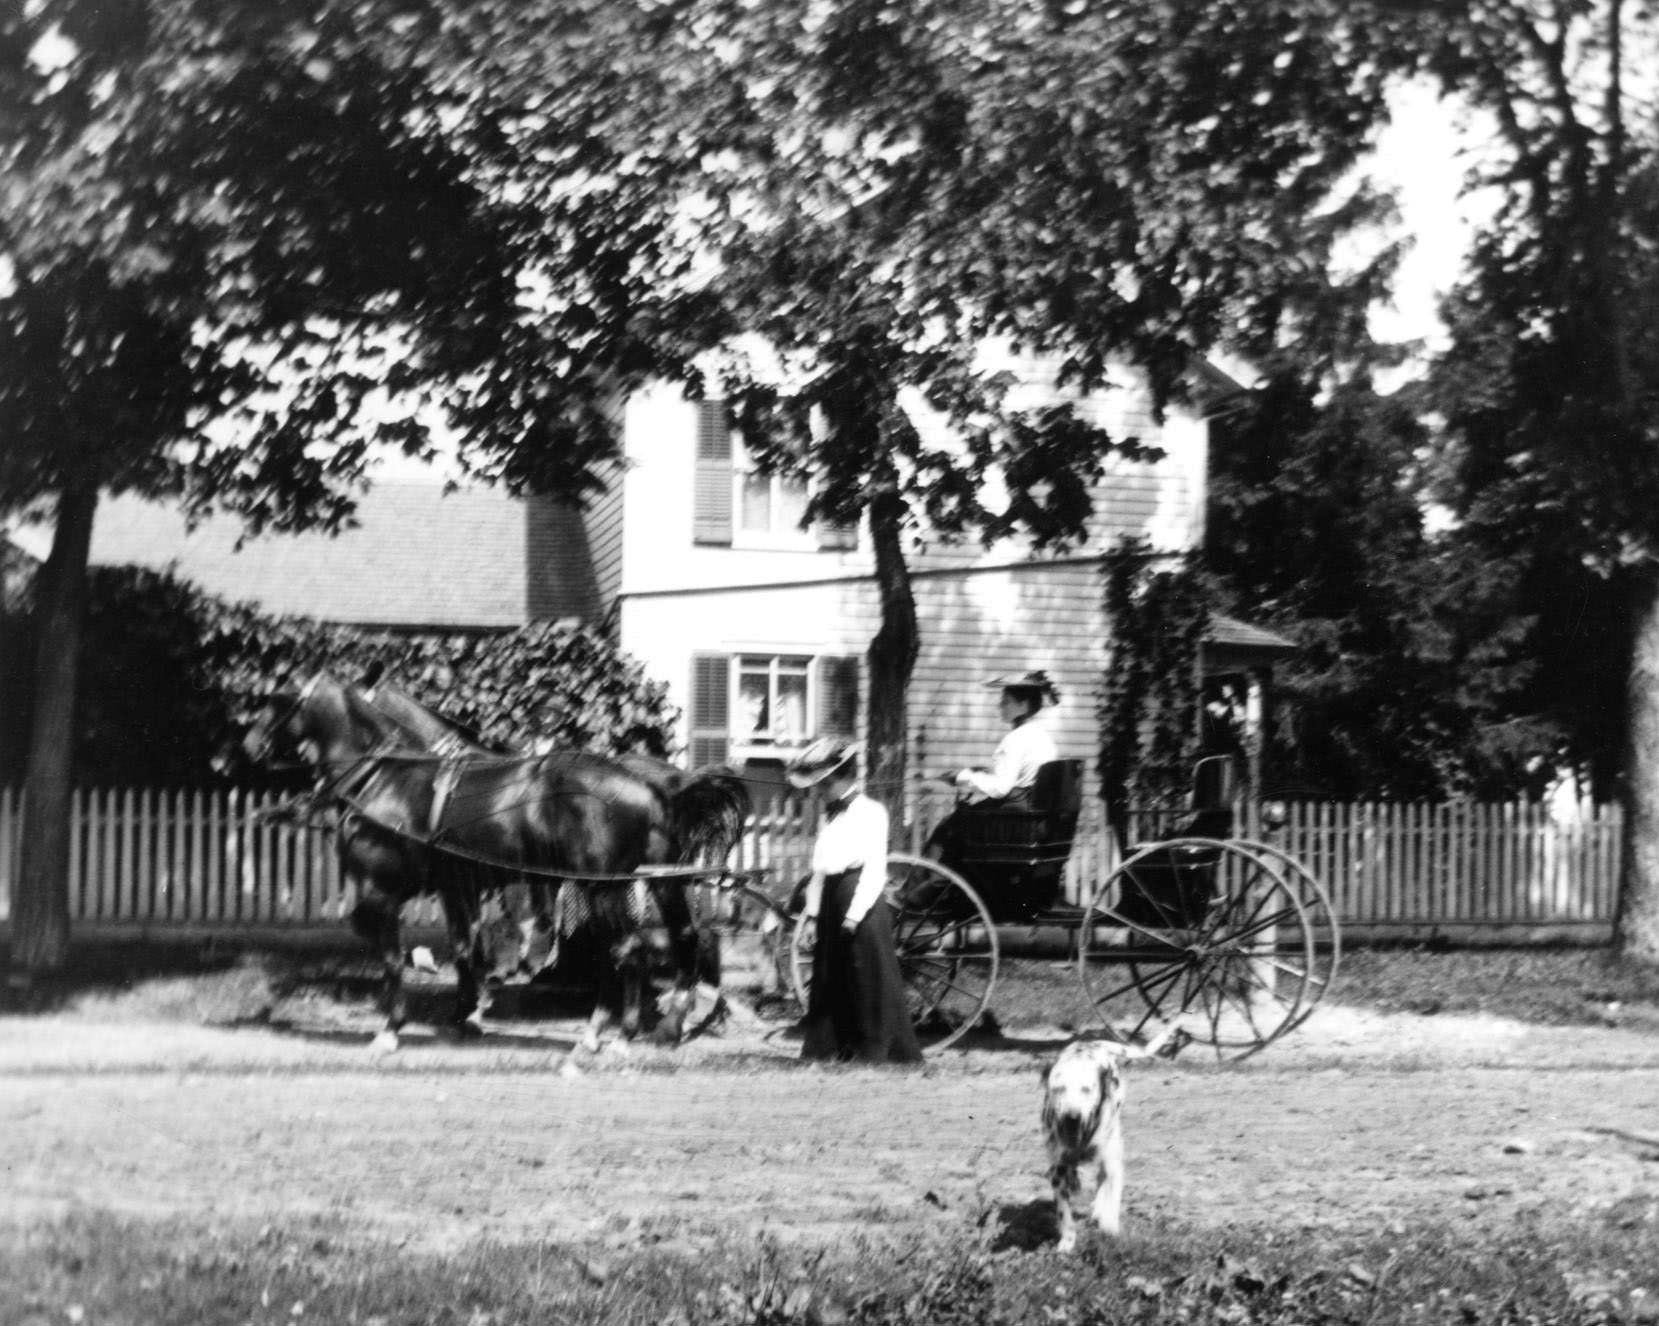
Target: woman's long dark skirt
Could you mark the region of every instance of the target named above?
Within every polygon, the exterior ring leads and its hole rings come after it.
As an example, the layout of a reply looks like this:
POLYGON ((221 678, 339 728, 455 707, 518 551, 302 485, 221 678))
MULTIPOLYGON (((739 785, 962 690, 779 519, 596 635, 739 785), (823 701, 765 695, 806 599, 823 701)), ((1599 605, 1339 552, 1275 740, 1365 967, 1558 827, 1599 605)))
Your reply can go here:
POLYGON ((917 1063, 923 1058, 906 1008, 906 996, 895 951, 890 912, 885 900, 878 900, 850 937, 842 932, 842 922, 855 891, 859 872, 853 870, 826 877, 819 914, 802 1058, 819 1060, 855 1060, 872 1063, 917 1063))

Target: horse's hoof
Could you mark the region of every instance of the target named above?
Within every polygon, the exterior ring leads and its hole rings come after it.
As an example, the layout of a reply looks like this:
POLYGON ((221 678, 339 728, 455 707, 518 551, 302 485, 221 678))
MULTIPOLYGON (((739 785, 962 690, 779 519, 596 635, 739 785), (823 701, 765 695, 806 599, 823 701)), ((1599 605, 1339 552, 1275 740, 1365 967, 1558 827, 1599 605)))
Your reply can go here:
POLYGON ((465 1018, 455 1024, 456 1033, 462 1039, 469 1040, 483 1038, 485 1032, 481 1021, 473 1018, 465 1018))
POLYGON ((683 1038, 683 1032, 680 1026, 669 1026, 665 1024, 659 1024, 657 1028, 653 1031, 650 1038, 653 1044, 672 1048, 678 1046, 683 1038))
POLYGON ((399 1048, 400 1042, 398 1033, 394 1030, 386 1029, 377 1034, 371 1042, 369 1048, 372 1053, 379 1054, 388 1054, 394 1052, 399 1048))
POLYGON ((597 1032, 589 1030, 584 1032, 580 1040, 580 1047, 585 1051, 591 1054, 597 1054, 601 1047, 600 1037, 597 1032))
POLYGON ((626 1058, 631 1056, 632 1052, 631 1044, 625 1039, 612 1040, 607 1048, 609 1053, 618 1058, 626 1058))

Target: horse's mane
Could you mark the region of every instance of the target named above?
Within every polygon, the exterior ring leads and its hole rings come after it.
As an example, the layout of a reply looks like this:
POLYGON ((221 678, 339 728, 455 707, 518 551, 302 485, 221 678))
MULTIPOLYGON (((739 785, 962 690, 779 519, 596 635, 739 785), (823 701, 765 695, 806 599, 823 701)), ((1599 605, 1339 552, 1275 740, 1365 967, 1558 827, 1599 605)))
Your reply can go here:
POLYGON ((374 686, 357 690, 363 702, 400 732, 423 747, 447 736, 479 752, 503 755, 520 753, 503 743, 486 739, 474 729, 418 701, 401 689, 377 681, 374 686))

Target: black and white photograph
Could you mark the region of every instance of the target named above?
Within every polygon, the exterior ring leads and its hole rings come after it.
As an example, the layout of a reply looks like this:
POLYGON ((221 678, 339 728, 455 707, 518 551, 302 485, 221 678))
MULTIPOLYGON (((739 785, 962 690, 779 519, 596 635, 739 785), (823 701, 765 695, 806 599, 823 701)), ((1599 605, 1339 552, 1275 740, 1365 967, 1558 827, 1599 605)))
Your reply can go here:
POLYGON ((1659 1320, 1659 4, 1623 0, 0 0, 0 1326, 993 1326, 1634 1326, 1659 1320))

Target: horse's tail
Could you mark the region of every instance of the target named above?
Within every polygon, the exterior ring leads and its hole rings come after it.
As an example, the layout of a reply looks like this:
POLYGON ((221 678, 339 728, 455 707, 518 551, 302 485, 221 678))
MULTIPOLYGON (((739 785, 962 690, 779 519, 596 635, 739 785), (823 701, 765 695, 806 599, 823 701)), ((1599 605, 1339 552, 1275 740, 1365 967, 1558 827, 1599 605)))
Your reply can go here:
POLYGON ((704 856, 722 860, 740 840, 753 805, 745 780, 730 766, 714 765, 692 770, 671 794, 676 860, 687 864, 704 856))

